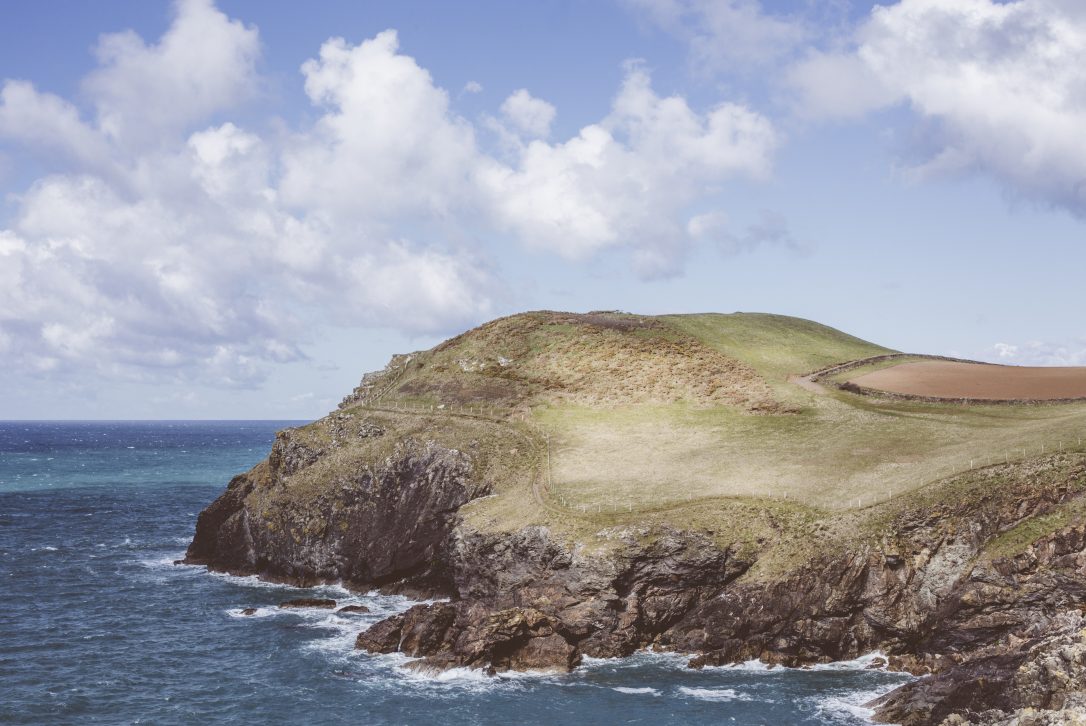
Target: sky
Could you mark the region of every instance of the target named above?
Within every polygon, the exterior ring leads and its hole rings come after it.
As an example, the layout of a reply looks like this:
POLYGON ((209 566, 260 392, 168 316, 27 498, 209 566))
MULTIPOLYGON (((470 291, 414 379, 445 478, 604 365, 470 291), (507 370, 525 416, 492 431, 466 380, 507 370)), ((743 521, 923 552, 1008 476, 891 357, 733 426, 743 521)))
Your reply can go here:
POLYGON ((881 4, 844 0, 553 0, 538 3, 421 1, 272 3, 254 0, 117 0, 95 3, 5 3, 0 44, 0 419, 302 419, 319 417, 394 353, 420 350, 492 318, 525 310, 622 310, 639 313, 762 311, 810 318, 895 349, 1031 365, 1086 365, 1086 5, 1078 0, 910 0, 881 4))

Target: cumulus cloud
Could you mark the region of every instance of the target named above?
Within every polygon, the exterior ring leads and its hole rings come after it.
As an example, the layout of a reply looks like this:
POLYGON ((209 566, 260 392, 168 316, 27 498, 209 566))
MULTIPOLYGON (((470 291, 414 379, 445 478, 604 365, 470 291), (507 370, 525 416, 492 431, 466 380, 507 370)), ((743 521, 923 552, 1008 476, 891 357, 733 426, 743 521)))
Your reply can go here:
POLYGON ((331 38, 300 70, 315 117, 305 125, 267 136, 223 117, 259 80, 255 73, 260 45, 256 30, 226 16, 207 0, 181 0, 168 32, 150 45, 131 32, 104 36, 96 53, 99 64, 81 86, 85 106, 38 90, 25 81, 6 81, 0 94, 0 141, 47 151, 64 161, 15 197, 11 221, 0 233, 0 347, 15 368, 44 375, 191 380, 230 386, 257 386, 274 365, 304 359, 306 342, 324 326, 392 326, 408 333, 443 333, 490 316, 502 287, 487 261, 487 247, 463 241, 506 237, 580 261, 606 251, 624 252, 644 276, 671 274, 681 268, 685 248, 700 239, 688 213, 729 178, 767 176, 778 137, 769 120, 744 106, 726 103, 698 112, 681 97, 657 94, 645 69, 632 64, 607 116, 565 140, 547 140, 556 109, 524 90, 511 94, 501 114, 515 129, 511 143, 492 154, 479 142, 476 126, 453 111, 448 93, 411 56, 402 53, 394 30, 356 44, 331 38))
POLYGON ((298 135, 283 157, 284 173, 280 188, 286 204, 362 219, 388 218, 412 212, 448 213, 455 203, 465 203, 471 190, 470 176, 478 156, 472 125, 450 112, 448 93, 434 84, 431 75, 409 56, 399 53, 397 32, 389 30, 354 47, 341 38, 332 39, 321 46, 319 58, 307 61, 302 68, 307 96, 326 111, 313 128, 298 135))
POLYGON ((97 131, 88 126, 81 120, 78 109, 72 104, 54 95, 39 93, 30 82, 8 80, 0 90, 0 136, 17 139, 26 144, 45 148, 89 165, 98 166, 108 163, 109 146, 97 131))
MULTIPOLYGON (((198 125, 232 105, 250 84, 257 45, 256 31, 230 20, 206 2, 181 2, 172 26, 158 43, 149 46, 130 34, 106 36, 98 54, 101 64, 84 85, 94 112, 88 122, 73 103, 38 91, 28 82, 7 81, 0 96, 0 138, 58 151, 69 160, 65 171, 41 178, 17 198, 9 228, 0 231, 0 338, 13 365, 32 372, 145 380, 193 380, 231 386, 256 386, 275 364, 301 359, 310 332, 326 321, 346 325, 392 325, 409 332, 445 331, 489 314, 492 283, 482 267, 448 250, 409 243, 353 225, 353 218, 337 214, 342 200, 293 199, 283 187, 299 170, 290 166, 301 148, 315 154, 319 142, 328 156, 357 139, 331 136, 336 109, 351 92, 351 79, 320 77, 319 60, 307 67, 312 97, 333 109, 315 128, 299 133, 286 151, 231 122, 202 128, 198 125), (213 72, 190 55, 195 47, 215 64, 213 72)), ((355 191, 372 176, 343 174, 335 180, 355 191)), ((379 170, 411 181, 404 169, 387 163, 379 170)))
POLYGON ((977 171, 992 175, 1017 193, 1064 207, 1081 216, 1086 215, 1086 149, 1081 142, 1081 129, 1086 126, 1086 17, 1082 4, 1060 0, 1019 0, 1015 2, 971 0, 949 3, 938 0, 902 0, 893 6, 876 6, 867 20, 858 27, 850 47, 840 52, 814 52, 790 71, 791 82, 800 94, 802 110, 816 117, 853 116, 894 104, 905 104, 925 120, 925 145, 932 151, 910 170, 916 175, 977 171))
POLYGON ((770 121, 742 105, 723 103, 702 114, 693 110, 681 96, 661 97, 654 92, 648 74, 639 65, 632 65, 610 111, 601 122, 584 127, 574 138, 553 144, 537 139, 523 146, 515 165, 487 164, 479 175, 499 225, 513 232, 530 245, 553 250, 570 259, 582 259, 609 248, 632 247, 634 265, 645 278, 674 274, 682 267, 684 249, 692 240, 683 217, 684 210, 714 185, 736 176, 760 178, 768 175, 778 138, 770 121))
POLYGON ((133 31, 102 35, 95 50, 100 66, 84 80, 84 90, 94 100, 98 126, 109 139, 128 145, 151 145, 170 140, 170 135, 216 112, 234 105, 251 95, 256 85, 255 64, 259 56, 258 30, 230 19, 215 7, 211 0, 179 0, 174 21, 158 43, 149 46, 133 31))
POLYGON ((544 100, 533 97, 526 89, 519 89, 512 94, 502 103, 501 110, 503 116, 507 119, 519 130, 531 136, 540 137, 547 137, 550 132, 550 127, 556 114, 556 110, 554 106, 544 100))

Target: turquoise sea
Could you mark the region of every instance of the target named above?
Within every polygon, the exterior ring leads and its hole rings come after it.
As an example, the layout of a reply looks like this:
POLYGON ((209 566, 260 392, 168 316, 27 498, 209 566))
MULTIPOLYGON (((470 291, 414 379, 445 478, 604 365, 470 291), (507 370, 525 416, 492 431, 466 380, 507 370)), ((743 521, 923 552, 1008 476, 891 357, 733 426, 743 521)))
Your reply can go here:
POLYGON ((909 677, 865 668, 864 660, 807 670, 768 669, 756 664, 691 672, 682 657, 641 654, 625 660, 591 661, 571 675, 483 676, 476 672, 455 671, 438 678, 420 677, 400 668, 402 657, 359 654, 352 649, 355 634, 382 617, 411 605, 405 598, 347 592, 337 587, 316 588, 318 594, 371 607, 367 616, 278 610, 280 600, 316 593, 172 564, 185 551, 199 511, 221 491, 231 476, 264 458, 282 421, 177 422, 0 422, 0 723, 37 724, 556 724, 863 724, 869 712, 861 705, 909 677), (245 607, 259 608, 254 616, 241 616, 245 607))

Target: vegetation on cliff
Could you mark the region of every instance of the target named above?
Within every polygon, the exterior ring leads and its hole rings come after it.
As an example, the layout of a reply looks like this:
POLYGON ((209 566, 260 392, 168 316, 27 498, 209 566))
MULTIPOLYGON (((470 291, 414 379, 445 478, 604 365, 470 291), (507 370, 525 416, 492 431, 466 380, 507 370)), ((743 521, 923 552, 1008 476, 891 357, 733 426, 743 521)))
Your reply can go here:
MULTIPOLYGON (((308 426, 282 432, 267 461, 235 479, 226 493, 201 515, 188 559, 219 569, 305 583, 329 581, 451 598, 449 603, 419 606, 362 634, 359 647, 381 652, 399 650, 422 659, 415 667, 570 668, 583 656, 625 655, 645 645, 699 654, 696 665, 724 664, 753 657, 790 665, 847 658, 881 647, 899 668, 958 675, 904 693, 883 707, 917 725, 990 704, 1011 709, 1018 702, 964 700, 971 678, 1014 680, 1005 670, 1044 650, 1045 623, 1086 601, 1083 559, 1086 405, 966 405, 862 396, 803 375, 891 351, 806 320, 752 314, 645 317, 613 312, 582 315, 539 311, 496 320, 424 352, 396 356, 385 370, 368 375, 337 411, 308 426), (974 657, 1002 656, 999 668, 974 657)), ((1061 649, 1077 636, 1061 619, 1061 649)), ((1059 706, 1063 695, 1038 705, 1059 706)))

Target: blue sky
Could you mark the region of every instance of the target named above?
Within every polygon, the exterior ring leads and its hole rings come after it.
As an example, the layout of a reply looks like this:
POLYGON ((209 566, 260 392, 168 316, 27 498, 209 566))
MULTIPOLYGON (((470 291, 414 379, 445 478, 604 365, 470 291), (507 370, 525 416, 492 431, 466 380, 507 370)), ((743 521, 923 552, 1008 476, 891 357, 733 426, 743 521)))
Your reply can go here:
POLYGON ((895 348, 1023 364, 1086 365, 1082 271, 1086 266, 1086 8, 1070 0, 902 0, 896 3, 728 0, 632 0, 531 3, 184 2, 35 3, 6 6, 0 29, 0 242, 0 418, 303 418, 319 416, 393 353, 424 348, 487 319, 526 309, 620 309, 643 313, 756 310, 808 317, 895 348))

